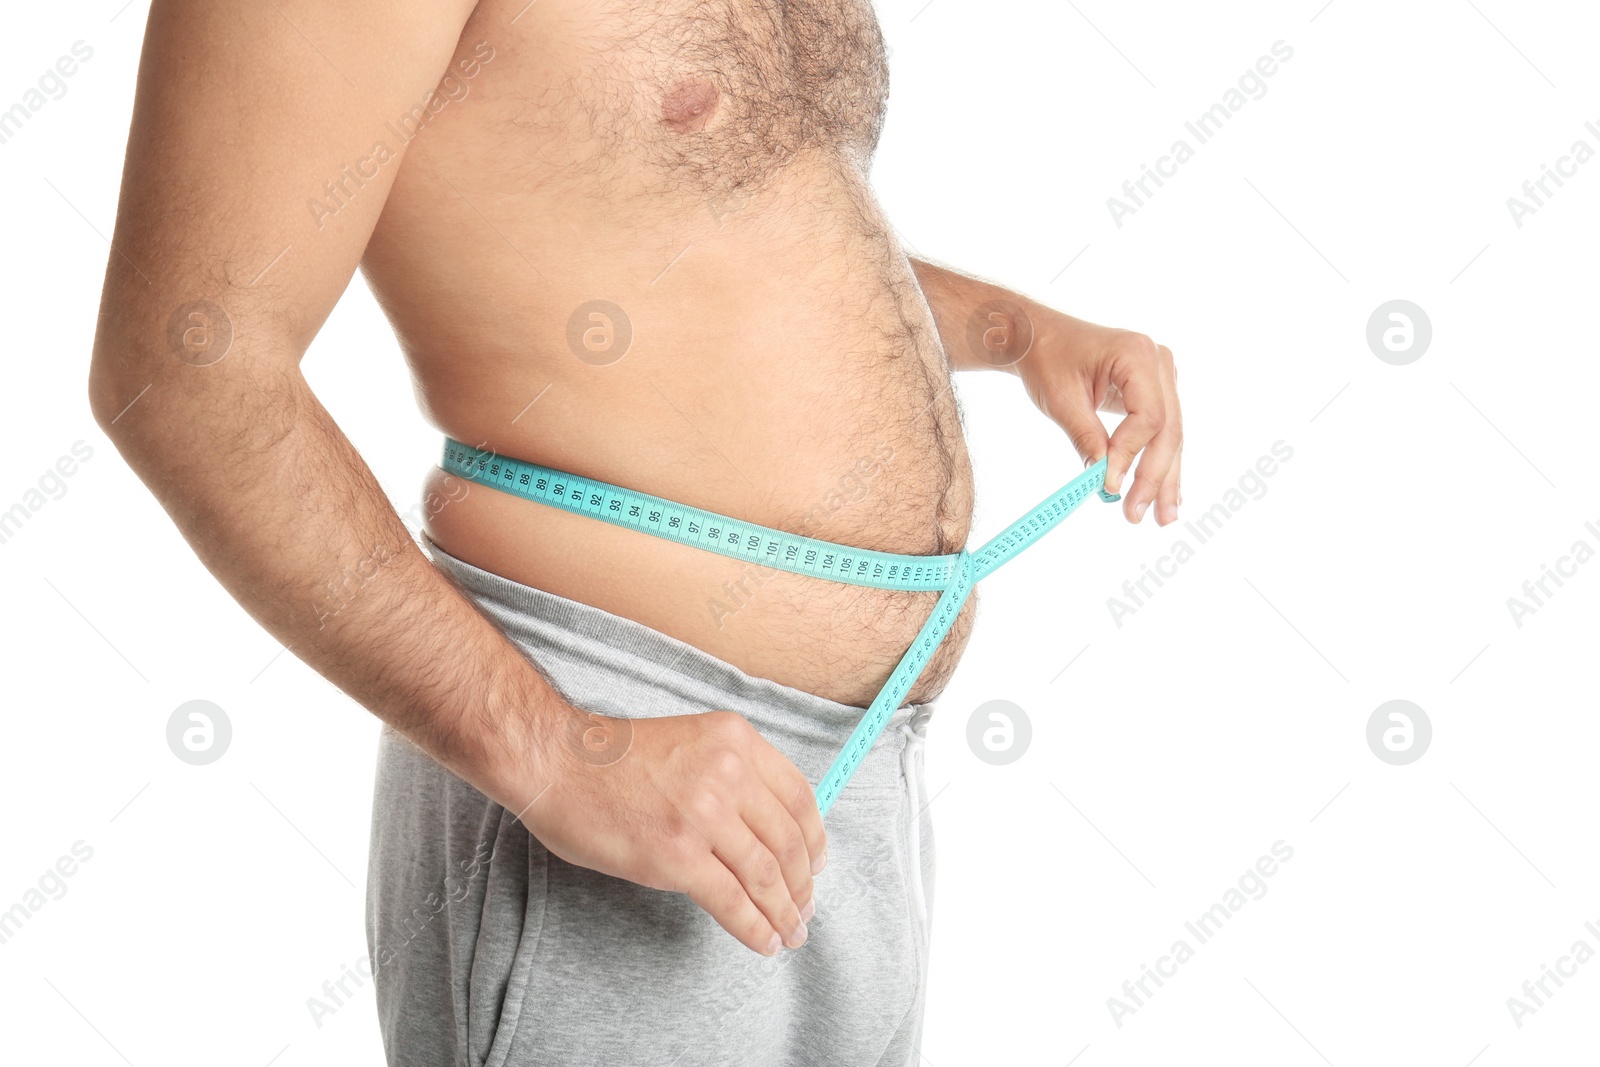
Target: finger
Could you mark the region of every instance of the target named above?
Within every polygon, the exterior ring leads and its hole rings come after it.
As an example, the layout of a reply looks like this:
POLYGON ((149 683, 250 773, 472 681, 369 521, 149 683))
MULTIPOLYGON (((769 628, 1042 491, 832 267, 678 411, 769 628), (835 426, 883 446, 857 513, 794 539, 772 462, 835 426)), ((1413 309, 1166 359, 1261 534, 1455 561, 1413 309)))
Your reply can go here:
POLYGON ((754 761, 758 772, 772 794, 784 807, 796 823, 804 839, 808 869, 814 875, 821 872, 826 863, 827 835, 812 785, 791 761, 769 743, 757 748, 754 761))
POLYGON ((742 818, 733 818, 717 826, 713 846, 714 853, 739 880, 749 898, 790 948, 798 948, 806 939, 807 931, 785 881, 782 867, 773 853, 742 818))
MULTIPOLYGON (((1125 514, 1132 523, 1140 521, 1148 506, 1155 501, 1171 469, 1181 444, 1181 424, 1167 411, 1162 427, 1144 450, 1140 458, 1134 481, 1124 501, 1125 514)), ((1170 350, 1162 346, 1158 348, 1158 371, 1164 398, 1169 388, 1171 360, 1170 350)), ((1162 521, 1158 508, 1157 521, 1162 521)))
POLYGON ((781 939, 768 920, 752 901, 738 878, 722 863, 708 855, 703 864, 697 865, 689 881, 687 894, 694 903, 707 913, 727 932, 752 950, 767 956, 775 954, 781 946, 781 939))
POLYGON ((779 863, 791 901, 796 906, 801 924, 808 922, 814 911, 811 863, 805 838, 796 819, 763 782, 756 782, 753 787, 743 812, 745 822, 779 863))
POLYGON ((1167 477, 1163 483, 1157 499, 1158 522, 1162 525, 1166 525, 1177 520, 1179 507, 1181 506, 1181 466, 1182 456, 1180 447, 1167 477))
POLYGON ((1156 499, 1157 523, 1163 526, 1176 521, 1181 500, 1181 467, 1183 432, 1181 408, 1175 384, 1175 366, 1172 362, 1169 348, 1161 347, 1164 359, 1163 385, 1166 392, 1167 425, 1164 432, 1170 432, 1175 438, 1176 448, 1171 465, 1161 483, 1156 499))
MULTIPOLYGON (((1107 492, 1121 492, 1123 478, 1132 467, 1136 456, 1159 435, 1165 423, 1165 396, 1161 381, 1161 359, 1156 345, 1146 337, 1125 343, 1111 365, 1110 380, 1121 390, 1128 413, 1111 436, 1108 445, 1108 467, 1105 481, 1107 492)), ((1125 497, 1124 509, 1131 521, 1138 521, 1132 510, 1134 502, 1131 490, 1125 497)), ((1170 465, 1169 455, 1161 469, 1162 475, 1170 465)))
POLYGON ((1094 413, 1094 405, 1089 390, 1078 383, 1070 383, 1065 387, 1053 381, 1046 381, 1037 376, 1027 380, 1026 387, 1032 401, 1043 413, 1063 429, 1086 466, 1093 464, 1106 455, 1108 436, 1103 425, 1094 413))

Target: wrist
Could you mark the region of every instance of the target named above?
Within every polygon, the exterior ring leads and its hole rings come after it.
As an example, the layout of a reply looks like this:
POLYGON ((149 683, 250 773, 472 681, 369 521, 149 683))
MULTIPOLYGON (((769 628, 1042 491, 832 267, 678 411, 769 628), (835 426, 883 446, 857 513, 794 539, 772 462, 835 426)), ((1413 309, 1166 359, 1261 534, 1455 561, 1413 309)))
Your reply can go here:
POLYGON ((1068 343, 1064 338, 1071 320, 1060 312, 1027 298, 1012 297, 1018 307, 1019 325, 1015 328, 1020 342, 1025 343, 1025 350, 1011 364, 1000 368, 1028 383, 1050 368, 1050 362, 1046 357, 1064 350, 1068 343))
POLYGON ((953 358, 951 364, 959 369, 994 370, 1022 377, 1036 360, 1029 358, 1040 349, 1040 325, 1049 309, 998 287, 989 287, 982 300, 976 303, 960 325, 961 331, 954 344, 962 350, 960 362, 953 358))
POLYGON ((574 725, 583 714, 560 697, 537 670, 524 662, 529 678, 527 684, 511 687, 511 705, 503 708, 476 707, 464 709, 463 720, 472 724, 469 731, 464 722, 457 732, 458 739, 475 733, 459 753, 469 770, 463 776, 488 797, 520 818, 567 770, 571 760, 572 738, 577 735, 574 725))

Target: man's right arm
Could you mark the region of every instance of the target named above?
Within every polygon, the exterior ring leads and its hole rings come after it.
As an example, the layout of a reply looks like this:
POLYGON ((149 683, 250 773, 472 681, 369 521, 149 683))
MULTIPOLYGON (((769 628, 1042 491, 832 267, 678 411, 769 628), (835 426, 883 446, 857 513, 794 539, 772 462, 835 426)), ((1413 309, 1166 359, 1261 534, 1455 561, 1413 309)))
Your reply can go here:
POLYGON ((156 1, 151 11, 90 378, 90 401, 98 423, 167 510, 202 562, 261 625, 342 690, 411 737, 454 772, 515 812, 533 798, 520 793, 544 759, 540 738, 563 706, 538 673, 423 557, 366 465, 309 388, 299 366, 306 348, 353 274, 400 161, 393 161, 339 214, 340 225, 319 233, 302 204, 377 132, 379 115, 401 113, 423 100, 445 70, 471 5, 417 0, 399 6, 285 4, 280 16, 270 3, 216 4, 156 1), (364 15, 374 16, 371 42, 354 51, 336 47, 364 15), (377 568, 371 579, 329 607, 329 584, 377 568), (384 51, 408 57, 391 65, 374 62, 384 51))
POLYGON ((308 387, 299 362, 355 271, 403 159, 403 144, 321 230, 303 206, 348 159, 369 154, 388 117, 422 105, 445 72, 475 0, 233 0, 154 0, 149 21, 89 384, 95 419, 166 510, 203 563, 256 620, 310 666, 497 803, 518 814, 562 858, 639 882, 686 892, 745 944, 764 951, 776 928, 789 935, 811 895, 809 861, 823 849, 821 824, 804 778, 735 715, 686 716, 637 726, 628 767, 596 768, 581 760, 573 744, 588 720, 559 697, 521 653, 422 555, 364 462, 308 387), (352 572, 371 577, 330 604, 328 585, 352 572))

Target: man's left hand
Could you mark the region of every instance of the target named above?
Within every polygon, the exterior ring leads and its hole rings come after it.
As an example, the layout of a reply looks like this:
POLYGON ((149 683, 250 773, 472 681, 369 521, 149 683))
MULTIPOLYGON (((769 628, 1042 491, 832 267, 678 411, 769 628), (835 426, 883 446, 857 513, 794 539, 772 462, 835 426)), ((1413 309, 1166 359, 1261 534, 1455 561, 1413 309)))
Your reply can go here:
POLYGON ((1137 332, 1100 326, 1037 305, 1029 310, 1033 337, 1026 354, 1008 369, 1017 374, 1034 404, 1064 430, 1087 465, 1107 456, 1106 490, 1115 494, 1138 457, 1132 486, 1123 496, 1123 511, 1130 522, 1139 522, 1153 501, 1159 526, 1176 521, 1181 500, 1182 423, 1172 350, 1137 332), (1125 415, 1115 431, 1109 435, 1095 412, 1125 415))

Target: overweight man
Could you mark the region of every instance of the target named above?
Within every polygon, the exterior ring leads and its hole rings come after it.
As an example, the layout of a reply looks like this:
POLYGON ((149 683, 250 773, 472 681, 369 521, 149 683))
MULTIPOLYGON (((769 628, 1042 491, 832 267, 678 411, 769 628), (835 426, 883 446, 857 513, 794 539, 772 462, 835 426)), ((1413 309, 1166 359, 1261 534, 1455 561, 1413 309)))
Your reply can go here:
MULTIPOLYGON (((937 592, 871 587, 773 568, 524 498, 439 464, 424 475, 419 544, 307 383, 299 363, 358 266, 393 326, 423 414, 446 447, 616 486, 777 532, 900 557, 958 554, 969 537, 974 482, 951 376, 964 368, 1010 374, 1088 463, 1102 459, 1127 521, 1174 522, 1179 509, 1181 428, 1171 352, 1138 333, 1096 326, 906 253, 872 192, 868 173, 889 96, 885 46, 867 0, 339 0, 153 0, 88 386, 95 418, 220 583, 285 646, 382 720, 369 866, 367 933, 384 1044, 391 1065, 658 1064, 911 1064, 918 1058, 933 891, 933 845, 920 762, 927 720, 969 637, 975 601, 970 598, 824 821, 813 789, 933 609, 937 592), (1125 416, 1109 436, 1095 412, 1125 416)), ((950 146, 927 145, 930 168, 950 146)))

